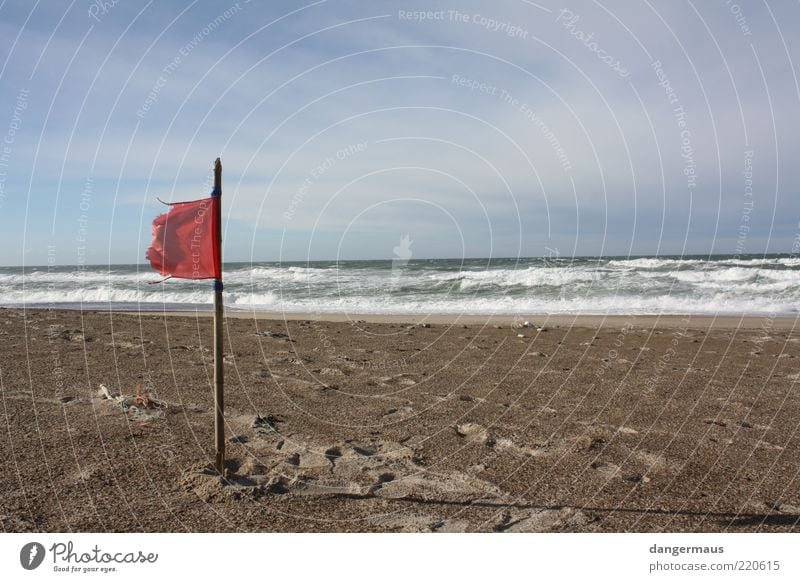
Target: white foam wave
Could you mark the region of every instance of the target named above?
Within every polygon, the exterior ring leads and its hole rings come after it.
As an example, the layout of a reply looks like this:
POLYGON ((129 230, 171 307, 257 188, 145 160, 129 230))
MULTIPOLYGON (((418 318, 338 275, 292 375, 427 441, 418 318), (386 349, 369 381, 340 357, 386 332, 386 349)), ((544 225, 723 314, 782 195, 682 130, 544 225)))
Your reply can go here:
POLYGON ((764 266, 773 265, 795 267, 800 265, 800 258, 785 258, 762 259, 753 258, 751 259, 726 259, 715 262, 721 264, 745 266, 749 266, 753 267, 758 266, 764 266))
POLYGON ((0 273, 0 285, 23 285, 58 284, 99 284, 106 283, 112 280, 117 283, 144 283, 158 279, 158 274, 151 270, 144 270, 140 272, 123 272, 119 273, 106 271, 87 270, 63 271, 49 271, 42 270, 24 274, 20 273, 0 273))
POLYGON ((559 286, 575 283, 582 283, 593 282, 601 278, 602 274, 588 269, 567 267, 555 268, 542 268, 532 267, 527 269, 513 270, 506 269, 469 272, 462 272, 460 283, 461 289, 468 289, 487 286, 508 287, 522 286, 526 287, 559 286))
MULTIPOLYGON (((579 313, 745 313, 794 312, 800 304, 800 259, 783 257, 774 259, 679 260, 654 258, 562 261, 558 266, 531 260, 514 269, 509 261, 500 268, 483 268, 478 262, 442 262, 414 265, 394 271, 386 264, 308 266, 304 265, 262 265, 236 267, 225 270, 225 301, 230 308, 284 311, 344 311, 354 313, 519 313, 524 312, 579 313)), ((95 268, 78 271, 59 270, 22 273, 11 269, 0 270, 0 305, 96 304, 137 303, 143 306, 210 304, 211 298, 209 282, 168 281, 162 285, 146 285, 159 277, 143 265, 140 271, 129 267, 95 268)))
POLYGON ((758 271, 749 269, 732 267, 720 270, 675 271, 669 272, 668 275, 679 281, 695 283, 696 282, 742 282, 755 280, 758 276, 758 271))
POLYGON ((36 305, 53 305, 66 303, 210 303, 210 294, 208 290, 189 290, 160 291, 155 288, 130 289, 105 287, 93 287, 91 288, 73 289, 68 292, 39 289, 20 291, 13 291, 3 294, 2 303, 6 305, 17 305, 21 304, 36 305))
POLYGON ((612 267, 619 267, 631 269, 657 269, 669 267, 697 265, 705 261, 697 259, 671 259, 649 258, 639 258, 635 259, 616 259, 608 261, 607 266, 612 267))
MULTIPOLYGON (((723 292, 703 299, 688 300, 684 297, 635 297, 625 296, 615 297, 559 299, 524 299, 507 297, 497 298, 462 298, 458 300, 412 301, 402 303, 381 301, 377 299, 339 298, 323 303, 308 301, 298 301, 271 303, 262 306, 271 310, 286 312, 354 313, 385 314, 458 314, 520 314, 524 313, 577 314, 684 314, 688 313, 729 315, 781 313, 797 313, 796 303, 771 299, 754 302, 749 298, 735 298, 723 292)), ((255 304, 250 307, 260 307, 255 304)))
POLYGON ((254 306, 269 307, 279 304, 276 294, 267 292, 268 293, 247 293, 243 294, 239 293, 233 293, 223 294, 227 305, 248 306, 254 306))

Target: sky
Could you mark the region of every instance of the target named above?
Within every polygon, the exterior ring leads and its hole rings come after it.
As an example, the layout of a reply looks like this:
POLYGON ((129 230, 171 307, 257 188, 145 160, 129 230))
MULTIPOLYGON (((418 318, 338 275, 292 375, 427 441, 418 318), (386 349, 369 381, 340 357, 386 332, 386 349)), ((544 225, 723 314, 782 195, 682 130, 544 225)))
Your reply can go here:
POLYGON ((198 199, 210 193, 214 158, 223 161, 224 261, 278 261, 391 259, 398 244, 415 258, 796 253, 800 234, 800 83, 800 4, 787 2, 646 0, 642 2, 408 1, 135 2, 131 0, 0 1, 0 265, 143 263, 154 217, 166 209, 162 202, 198 199))

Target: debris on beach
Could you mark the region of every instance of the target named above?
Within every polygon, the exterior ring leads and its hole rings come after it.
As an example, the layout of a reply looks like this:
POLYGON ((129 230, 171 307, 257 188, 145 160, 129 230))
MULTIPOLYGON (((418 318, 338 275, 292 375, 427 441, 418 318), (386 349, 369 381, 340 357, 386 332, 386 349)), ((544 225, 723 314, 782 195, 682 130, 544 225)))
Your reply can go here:
POLYGON ((270 432, 278 432, 277 424, 285 422, 285 420, 276 416, 270 415, 264 417, 260 416, 256 416, 251 425, 251 428, 263 430, 270 432))
POLYGON ((287 334, 280 332, 275 332, 268 330, 264 330, 266 331, 256 332, 255 335, 263 337, 280 338, 288 338, 287 334))
POLYGON ((140 383, 135 385, 135 395, 119 395, 114 393, 105 385, 101 384, 100 389, 105 398, 118 403, 127 416, 134 420, 147 421, 163 418, 165 409, 168 407, 165 402, 153 398, 148 389, 142 390, 140 383))

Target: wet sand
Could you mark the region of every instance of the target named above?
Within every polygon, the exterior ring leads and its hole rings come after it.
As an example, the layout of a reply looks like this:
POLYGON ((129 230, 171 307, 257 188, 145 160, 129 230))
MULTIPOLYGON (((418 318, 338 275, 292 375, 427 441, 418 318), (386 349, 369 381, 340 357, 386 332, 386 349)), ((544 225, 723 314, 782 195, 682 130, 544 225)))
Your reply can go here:
POLYGON ((0 517, 4 531, 514 531, 553 532, 796 531, 800 526, 800 395, 800 332, 796 319, 679 317, 547 318, 426 317, 308 316, 257 318, 246 312, 231 313, 226 322, 226 421, 229 473, 226 481, 213 474, 213 426, 211 320, 206 314, 136 314, 0 309, 0 388, 6 431, 0 442, 4 470, 0 476, 0 517), (145 418, 102 396, 100 384, 121 395, 134 395, 137 383, 166 405, 145 418), (515 327, 527 318, 534 327, 515 327))

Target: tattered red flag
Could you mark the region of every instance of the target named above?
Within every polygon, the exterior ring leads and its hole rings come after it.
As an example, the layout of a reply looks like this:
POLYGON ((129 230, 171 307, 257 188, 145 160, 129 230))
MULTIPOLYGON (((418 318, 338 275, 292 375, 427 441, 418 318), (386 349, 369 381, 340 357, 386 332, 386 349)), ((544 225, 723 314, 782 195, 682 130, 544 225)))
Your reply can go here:
POLYGON ((218 240, 217 207, 220 197, 213 196, 199 200, 169 204, 169 211, 156 217, 152 224, 152 242, 145 256, 150 262, 153 269, 168 277, 192 279, 221 279, 218 240))

